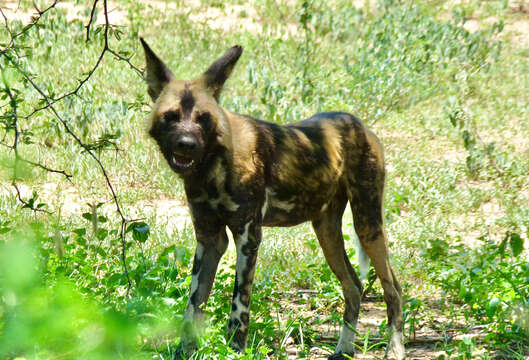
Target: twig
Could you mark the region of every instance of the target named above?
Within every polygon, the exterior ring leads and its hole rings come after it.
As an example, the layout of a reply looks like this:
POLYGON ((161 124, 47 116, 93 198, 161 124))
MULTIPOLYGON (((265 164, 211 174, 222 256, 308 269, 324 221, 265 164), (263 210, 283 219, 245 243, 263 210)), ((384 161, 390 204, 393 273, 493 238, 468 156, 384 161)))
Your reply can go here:
POLYGON ((88 42, 90 38, 89 33, 90 35, 91 24, 92 26, 93 19, 97 5, 97 4, 99 0, 94 0, 93 6, 92 7, 88 24, 84 27, 86 27, 86 42, 88 42))
POLYGON ((58 170, 50 168, 40 163, 35 162, 19 157, 19 160, 29 164, 47 171, 48 172, 60 174, 64 176, 67 180, 71 181, 72 175, 68 173, 64 170, 58 170))
MULTIPOLYGON (((103 0, 105 22, 104 27, 104 45, 95 64, 74 89, 54 99, 50 98, 35 82, 27 72, 23 69, 17 61, 7 54, 9 50, 13 50, 16 54, 15 39, 36 25, 44 13, 54 7, 60 0, 55 0, 50 6, 42 10, 34 6, 39 15, 19 33, 13 34, 9 26, 7 18, 4 13, 0 11, 3 17, 11 37, 8 47, 0 51, 0 55, 4 56, 24 78, 40 95, 45 104, 35 109, 23 118, 28 119, 38 112, 46 109, 52 113, 61 123, 65 130, 86 153, 95 161, 101 172, 110 191, 117 212, 121 220, 120 232, 122 265, 128 282, 127 294, 132 286, 126 262, 126 225, 136 220, 127 220, 122 211, 118 198, 106 169, 89 144, 85 144, 81 139, 70 127, 68 123, 59 113, 55 107, 56 103, 68 97, 76 95, 83 86, 89 80, 100 65, 107 51, 117 59, 127 62, 129 66, 141 75, 141 71, 130 62, 131 57, 127 58, 110 48, 108 39, 110 26, 108 14, 107 0, 103 0)), ((21 159, 18 153, 18 144, 20 133, 18 127, 18 118, 15 97, 6 84, 6 91, 10 98, 13 111, 13 126, 15 133, 13 145, 6 145, 15 151, 15 173, 18 161, 24 161, 48 171, 61 174, 68 179, 72 176, 63 170, 55 170, 39 163, 21 159)), ((16 177, 16 172, 12 183, 17 192, 18 201, 35 211, 46 211, 34 207, 22 198, 20 191, 15 181, 16 177)), ((90 29, 93 23, 96 9, 99 0, 94 0, 89 21, 86 26, 88 42, 90 29)))
POLYGON ((33 206, 33 205, 26 201, 22 198, 20 190, 14 178, 12 181, 11 185, 15 188, 17 194, 17 198, 23 205, 23 206, 27 207, 33 211, 36 212, 43 212, 49 214, 50 214, 50 212, 43 209, 37 208, 33 206))
MULTIPOLYGON (((19 155, 18 157, 19 161, 21 161, 29 164, 33 166, 38 167, 49 172, 63 175, 66 179, 70 181, 73 176, 64 170, 58 170, 51 168, 48 167, 40 163, 39 163, 23 158, 19 155)), ((0 142, 0 145, 5 147, 11 150, 14 150, 12 145, 2 142, 0 142)))
POLYGON ((106 50, 111 53, 116 58, 121 61, 122 61, 126 62, 129 66, 129 67, 135 71, 142 77, 143 77, 143 71, 137 67, 133 64, 130 61, 134 55, 132 55, 129 57, 125 57, 120 54, 114 50, 110 48, 106 50))
MULTIPOLYGON (((34 3, 34 7, 38 14, 38 16, 32 17, 32 22, 26 26, 18 33, 13 33, 8 29, 11 38, 9 44, 0 52, 4 52, 6 51, 14 46, 14 42, 16 38, 22 35, 37 24, 45 13, 54 8, 58 4, 60 0, 55 0, 52 4, 43 10, 40 10, 34 3)), ((7 28, 7 18, 0 8, 0 11, 5 20, 7 28)))
MULTIPOLYGON (((120 217, 122 222, 121 227, 120 236, 122 244, 122 257, 125 258, 125 255, 123 251, 125 248, 125 234, 124 227, 127 221, 121 209, 116 193, 110 180, 110 178, 104 166, 99 158, 94 153, 87 144, 85 144, 69 126, 67 122, 58 112, 47 96, 33 80, 29 77, 27 73, 21 69, 17 63, 10 58, 8 59, 13 65, 42 97, 47 103, 47 107, 62 124, 67 133, 74 138, 78 145, 84 149, 88 154, 96 162, 102 173, 109 189, 111 193, 116 210, 120 217)), ((123 263, 124 270, 128 281, 128 288, 130 291, 131 283, 128 273, 128 269, 125 260, 123 263)))
MULTIPOLYGON (((83 86, 91 77, 101 63, 106 53, 110 53, 119 60, 127 62, 129 66, 141 76, 144 73, 130 62, 131 57, 129 58, 125 58, 111 48, 110 49, 108 35, 110 24, 108 18, 107 1, 104 0, 105 29, 104 32, 104 46, 95 64, 86 75, 83 79, 79 80, 79 84, 72 90, 54 99, 42 106, 35 109, 25 117, 27 119, 31 117, 36 113, 46 109, 50 106, 66 98, 77 94, 83 86)), ((90 19, 86 27, 88 32, 93 21, 92 13, 90 19)), ((95 0, 91 11, 94 12, 96 5, 99 0, 95 0)), ((88 40, 88 33, 87 34, 87 42, 88 40)))
MULTIPOLYGON (((486 337, 487 333, 478 333, 474 334, 461 334, 450 336, 428 335, 420 336, 413 339, 405 338, 405 344, 408 345, 434 344, 439 342, 448 343, 455 341, 461 340, 466 337, 480 340, 486 337)), ((383 337, 377 336, 369 336, 368 341, 369 345, 373 345, 385 343, 389 340, 383 337)), ((332 342, 336 341, 336 337, 332 335, 322 335, 318 337, 318 340, 326 342, 332 342)), ((355 338, 355 344, 360 346, 364 345, 365 338, 363 336, 359 336, 355 338)))

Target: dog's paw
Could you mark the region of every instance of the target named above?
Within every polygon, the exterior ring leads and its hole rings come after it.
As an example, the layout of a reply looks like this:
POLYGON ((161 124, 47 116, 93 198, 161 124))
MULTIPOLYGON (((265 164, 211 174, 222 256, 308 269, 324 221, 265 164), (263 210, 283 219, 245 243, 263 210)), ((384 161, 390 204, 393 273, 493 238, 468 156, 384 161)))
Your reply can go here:
POLYGON ((406 358, 404 345, 400 344, 394 344, 389 349, 387 358, 393 360, 403 360, 406 358))
POLYGON ((339 353, 334 353, 328 357, 328 360, 346 360, 353 359, 354 357, 354 351, 353 353, 349 353, 337 352, 339 353))
POLYGON ((388 359, 401 360, 405 359, 406 355, 405 352, 405 348, 403 344, 403 337, 402 332, 394 332, 391 338, 387 354, 388 359))

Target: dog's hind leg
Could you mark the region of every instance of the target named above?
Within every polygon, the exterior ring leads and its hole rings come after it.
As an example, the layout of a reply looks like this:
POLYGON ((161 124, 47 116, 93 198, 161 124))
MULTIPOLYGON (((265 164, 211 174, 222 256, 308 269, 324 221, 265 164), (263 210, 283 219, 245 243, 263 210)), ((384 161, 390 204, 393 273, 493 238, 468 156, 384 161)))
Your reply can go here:
POLYGON ((351 177, 348 189, 348 194, 353 214, 355 230, 363 248, 371 260, 384 291, 384 299, 387 305, 389 331, 391 337, 388 352, 390 356, 399 360, 405 358, 402 330, 403 325, 402 304, 402 292, 401 287, 395 276, 390 263, 387 241, 384 229, 383 212, 383 202, 384 172, 382 158, 371 154, 364 159, 364 161, 351 177))
POLYGON ((362 289, 362 285, 347 256, 344 246, 344 241, 342 233, 342 217, 345 207, 347 201, 344 194, 341 194, 332 201, 319 219, 313 222, 313 226, 325 257, 331 269, 341 283, 342 288, 345 301, 345 311, 343 317, 343 324, 339 340, 334 353, 328 359, 342 359, 344 354, 354 356, 354 345, 355 331, 359 313, 362 289))

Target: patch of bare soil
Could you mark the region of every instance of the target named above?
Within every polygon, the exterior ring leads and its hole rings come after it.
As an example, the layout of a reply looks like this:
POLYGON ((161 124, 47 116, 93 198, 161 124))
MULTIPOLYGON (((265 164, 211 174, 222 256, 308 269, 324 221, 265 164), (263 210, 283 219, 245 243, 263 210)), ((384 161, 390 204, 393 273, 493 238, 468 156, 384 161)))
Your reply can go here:
POLYGON ((165 12, 170 12, 179 14, 189 20, 193 22, 206 25, 212 29, 221 31, 225 33, 242 32, 249 32, 253 34, 266 34, 270 36, 279 36, 286 38, 297 34, 298 29, 296 24, 287 22, 283 23, 265 24, 265 22, 255 8, 250 4, 239 5, 237 4, 224 4, 221 6, 209 6, 200 1, 194 0, 185 0, 177 4, 170 2, 155 0, 148 0, 144 2, 150 7, 165 12))
MULTIPOLYGON (((35 188, 38 192, 38 199, 37 203, 41 202, 49 206, 45 208, 60 217, 80 216, 86 212, 90 212, 90 204, 95 205, 102 201, 105 204, 97 211, 112 219, 116 214, 114 204, 109 195, 106 199, 102 199, 95 194, 82 194, 73 186, 69 186, 64 183, 58 183, 47 183, 41 184, 35 187, 20 183, 17 185, 19 189, 21 197, 26 200, 32 197, 32 193, 35 188)), ((122 207, 126 212, 126 216, 130 219, 147 219, 151 226, 163 226, 169 234, 172 234, 180 232, 187 228, 193 226, 188 207, 183 201, 176 199, 155 199, 153 200, 144 200, 135 202, 133 206, 122 207)), ((7 196, 16 196, 16 190, 9 184, 4 182, 0 184, 0 195, 7 196)))
MULTIPOLYGON (((25 24, 30 23, 33 16, 38 16, 38 10, 34 7, 21 7, 19 1, 6 1, 1 4, 2 11, 9 21, 18 20, 25 24)), ((93 2, 86 2, 84 6, 78 5, 76 3, 68 1, 61 1, 54 7, 61 10, 65 13, 68 22, 76 19, 80 20, 84 23, 88 22, 90 16, 90 12, 93 2)), ((127 23, 127 12, 122 9, 114 1, 108 1, 107 6, 109 23, 113 25, 123 25, 127 23)), ((94 19, 93 24, 98 25, 105 24, 105 17, 100 5, 97 15, 94 19)), ((49 4, 38 9, 42 10, 45 9, 49 4)))
MULTIPOLYGON (((476 327, 467 331, 467 325, 462 318, 447 318, 441 306, 442 302, 429 300, 425 300, 425 307, 418 313, 413 315, 416 321, 413 332, 406 325, 405 340, 407 359, 417 360, 434 359, 446 353, 443 349, 445 345, 465 337, 476 339, 484 338, 485 334, 482 328, 476 327), (462 329, 466 329, 463 336, 462 329)), ((359 334, 355 341, 358 349, 355 355, 355 360, 366 359, 382 359, 385 355, 385 345, 375 346, 386 340, 379 335, 379 326, 386 318, 386 307, 381 298, 369 297, 361 303, 361 311, 357 329, 359 334), (360 349, 364 348, 366 337, 368 338, 367 347, 371 350, 364 352, 360 349)), ((316 321, 308 325, 318 334, 308 356, 301 354, 299 339, 289 338, 284 341, 288 354, 288 359, 327 359, 338 340, 341 325, 330 321, 319 325, 316 321)), ((288 301, 282 304, 283 310, 278 316, 286 323, 288 318, 281 314, 300 314, 303 318, 318 319, 324 315, 317 309, 310 308, 308 298, 315 292, 307 289, 290 292, 287 297, 288 301)))

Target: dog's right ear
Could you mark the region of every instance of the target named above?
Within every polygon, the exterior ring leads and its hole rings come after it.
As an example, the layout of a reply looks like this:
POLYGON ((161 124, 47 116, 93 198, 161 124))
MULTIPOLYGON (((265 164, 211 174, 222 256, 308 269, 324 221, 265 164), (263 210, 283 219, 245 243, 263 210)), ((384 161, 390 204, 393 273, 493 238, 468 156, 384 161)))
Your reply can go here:
POLYGON ((146 72, 145 79, 148 85, 148 92, 153 101, 156 101, 163 89, 169 82, 175 78, 171 71, 158 57, 151 49, 141 36, 140 39, 141 43, 144 49, 146 60, 146 72))

